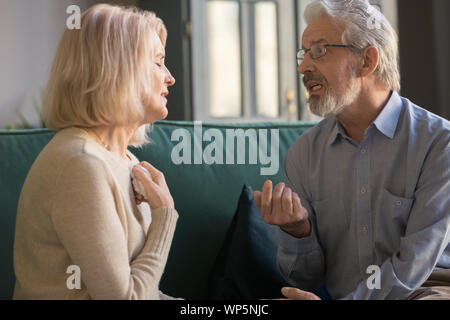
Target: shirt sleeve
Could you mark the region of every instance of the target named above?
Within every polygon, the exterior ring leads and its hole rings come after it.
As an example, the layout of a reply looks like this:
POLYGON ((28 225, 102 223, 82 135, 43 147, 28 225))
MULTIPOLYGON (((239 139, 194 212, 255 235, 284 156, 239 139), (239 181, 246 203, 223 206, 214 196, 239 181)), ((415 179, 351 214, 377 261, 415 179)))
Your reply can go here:
POLYGON ((401 239, 399 250, 380 266, 380 284, 379 289, 370 289, 366 281, 361 282, 353 293, 348 294, 344 299, 404 299, 428 279, 445 249, 449 244, 450 236, 450 140, 447 134, 429 154, 424 164, 414 196, 414 203, 411 210, 405 234, 401 239))
POLYGON ((311 227, 311 234, 307 237, 299 239, 291 236, 280 229, 280 240, 278 249, 277 260, 278 266, 283 277, 291 284, 303 290, 314 291, 320 287, 324 280, 325 268, 324 255, 317 236, 316 220, 301 177, 307 180, 307 176, 302 174, 300 162, 300 158, 295 156, 294 148, 290 148, 285 159, 285 180, 286 186, 290 188, 299 195, 303 207, 307 210, 311 227))
POLYGON ((102 161, 94 156, 85 155, 72 158, 62 169, 57 184, 57 191, 53 200, 52 221, 61 242, 70 257, 71 261, 80 268, 82 282, 92 299, 158 299, 159 295, 158 285, 165 266, 172 240, 178 215, 175 210, 166 208, 154 210, 152 214, 152 222, 149 228, 146 241, 141 252, 134 260, 130 261, 127 243, 127 236, 121 222, 125 217, 120 216, 118 208, 122 204, 116 200, 120 198, 112 176, 102 161))

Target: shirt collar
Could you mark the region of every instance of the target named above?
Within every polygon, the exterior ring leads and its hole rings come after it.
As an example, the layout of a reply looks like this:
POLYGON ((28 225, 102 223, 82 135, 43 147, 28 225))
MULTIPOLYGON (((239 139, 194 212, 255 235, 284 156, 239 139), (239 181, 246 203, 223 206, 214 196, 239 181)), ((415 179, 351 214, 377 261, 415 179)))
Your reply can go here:
POLYGON ((382 111, 374 122, 374 123, 378 130, 391 139, 393 139, 395 134, 396 129, 398 124, 399 117, 402 109, 402 101, 399 95, 396 91, 393 91, 391 97, 386 105, 382 111))
POLYGON ((334 115, 334 123, 330 136, 328 143, 328 145, 330 145, 334 143, 339 135, 344 136, 345 138, 345 133, 336 117, 334 115))
MULTIPOLYGON (((374 124, 381 133, 393 140, 395 134, 401 110, 402 102, 401 98, 397 92, 393 91, 390 98, 388 102, 382 111, 374 122, 374 124)), ((334 124, 330 136, 328 143, 330 145, 334 143, 339 135, 346 137, 345 132, 336 117, 334 117, 334 124)))

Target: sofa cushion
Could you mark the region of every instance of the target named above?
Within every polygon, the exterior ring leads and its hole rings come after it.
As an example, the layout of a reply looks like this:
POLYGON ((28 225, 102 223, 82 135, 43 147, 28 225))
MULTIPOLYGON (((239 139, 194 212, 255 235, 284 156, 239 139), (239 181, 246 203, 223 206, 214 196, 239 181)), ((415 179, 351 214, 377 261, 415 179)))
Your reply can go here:
POLYGON ((284 286, 289 286, 287 282, 283 279, 276 264, 277 247, 279 239, 279 228, 265 223, 258 208, 254 202, 251 188, 244 186, 240 196, 238 206, 210 277, 209 290, 209 299, 247 299, 282 298, 280 290, 284 286))

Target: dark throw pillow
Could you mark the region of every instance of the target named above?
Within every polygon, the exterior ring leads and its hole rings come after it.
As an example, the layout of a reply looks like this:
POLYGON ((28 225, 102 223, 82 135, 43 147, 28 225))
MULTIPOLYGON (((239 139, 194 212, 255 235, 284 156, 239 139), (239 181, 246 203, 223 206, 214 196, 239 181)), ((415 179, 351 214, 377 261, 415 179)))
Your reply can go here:
POLYGON ((279 238, 279 228, 265 223, 259 210, 253 200, 253 191, 248 186, 244 185, 235 214, 210 276, 208 292, 210 299, 245 299, 243 300, 282 298, 281 288, 289 285, 282 277, 278 269, 276 262, 277 249, 279 238))

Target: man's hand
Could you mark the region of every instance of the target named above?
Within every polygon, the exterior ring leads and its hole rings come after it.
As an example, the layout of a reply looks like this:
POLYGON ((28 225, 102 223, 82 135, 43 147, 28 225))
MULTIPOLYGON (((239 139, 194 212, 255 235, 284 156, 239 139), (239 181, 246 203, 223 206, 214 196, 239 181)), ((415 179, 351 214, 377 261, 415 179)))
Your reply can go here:
POLYGON ((302 206, 298 194, 294 192, 283 183, 276 185, 272 193, 272 181, 268 180, 263 185, 262 194, 259 190, 254 192, 254 196, 255 202, 259 209, 265 222, 269 224, 278 226, 285 232, 297 238, 303 238, 309 236, 311 231, 307 210, 302 206))
POLYGON ((293 300, 321 300, 318 296, 310 292, 303 291, 299 289, 290 287, 285 287, 281 289, 281 293, 288 299, 293 300))

